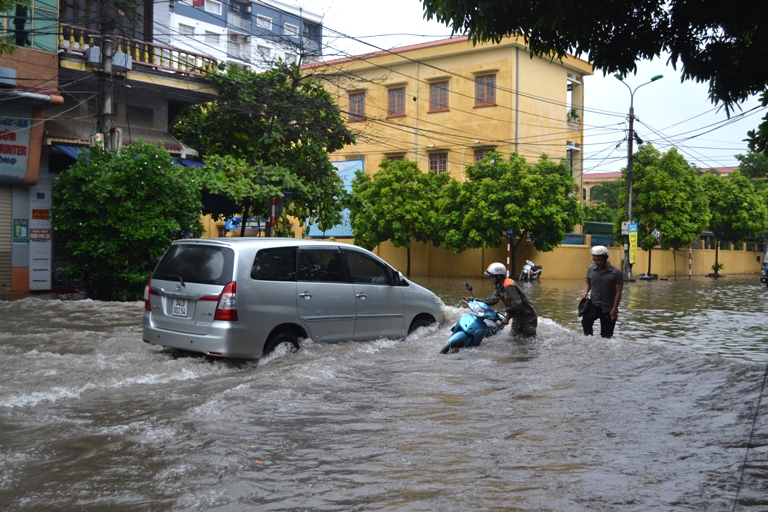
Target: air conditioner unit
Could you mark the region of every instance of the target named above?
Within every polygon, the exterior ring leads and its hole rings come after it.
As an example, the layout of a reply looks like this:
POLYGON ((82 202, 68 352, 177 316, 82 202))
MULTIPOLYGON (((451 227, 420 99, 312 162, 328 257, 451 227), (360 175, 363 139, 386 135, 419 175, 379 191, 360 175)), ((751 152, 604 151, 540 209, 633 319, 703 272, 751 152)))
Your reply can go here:
POLYGON ((238 35, 236 34, 231 34, 230 37, 232 41, 238 41, 238 35))
POLYGON ((250 42, 251 38, 250 36, 244 36, 244 42, 250 42))
POLYGON ((309 32, 309 28, 306 26, 303 27, 303 32, 304 34, 308 34, 309 32))
POLYGON ((232 10, 235 12, 239 12, 240 10, 240 6, 237 4, 232 4, 232 10))
POLYGON ((252 7, 249 5, 248 4, 245 8, 245 12, 250 14, 252 11, 252 7))

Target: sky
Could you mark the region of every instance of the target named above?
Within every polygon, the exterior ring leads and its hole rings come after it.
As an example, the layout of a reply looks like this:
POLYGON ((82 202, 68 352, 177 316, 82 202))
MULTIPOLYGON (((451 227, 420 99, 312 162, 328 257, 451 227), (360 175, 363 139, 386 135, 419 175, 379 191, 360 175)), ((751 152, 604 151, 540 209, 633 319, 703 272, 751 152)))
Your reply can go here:
MULTIPOLYGON (((663 58, 638 63, 638 73, 625 77, 625 83, 634 89, 659 74, 665 77, 636 90, 634 95, 635 131, 643 140, 663 151, 675 146, 690 164, 703 168, 739 165, 735 155, 747 153, 746 132, 756 127, 766 112, 756 97, 750 99, 728 117, 724 109, 713 105, 708 98, 708 84, 688 81, 681 83, 680 67, 676 71, 663 58)), ((424 20, 422 5, 419 0, 281 0, 323 15, 325 58, 341 57, 450 37, 450 30, 437 22, 424 20)), ((612 75, 604 76, 600 70, 585 79, 584 127, 583 160, 585 172, 616 172, 627 165, 627 119, 630 103, 630 90, 612 75)))

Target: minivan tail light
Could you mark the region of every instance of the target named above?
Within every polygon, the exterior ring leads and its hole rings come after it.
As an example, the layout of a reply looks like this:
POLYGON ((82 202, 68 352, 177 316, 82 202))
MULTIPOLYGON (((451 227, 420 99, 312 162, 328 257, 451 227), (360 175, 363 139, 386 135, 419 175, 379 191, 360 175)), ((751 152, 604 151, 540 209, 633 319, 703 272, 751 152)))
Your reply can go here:
POLYGON ((236 282, 232 281, 226 285, 219 296, 218 302, 214 317, 214 320, 231 321, 238 321, 236 298, 236 282))
POLYGON ((150 298, 151 295, 160 295, 156 290, 152 290, 151 285, 151 278, 150 278, 145 288, 144 295, 145 311, 151 311, 151 307, 150 298))

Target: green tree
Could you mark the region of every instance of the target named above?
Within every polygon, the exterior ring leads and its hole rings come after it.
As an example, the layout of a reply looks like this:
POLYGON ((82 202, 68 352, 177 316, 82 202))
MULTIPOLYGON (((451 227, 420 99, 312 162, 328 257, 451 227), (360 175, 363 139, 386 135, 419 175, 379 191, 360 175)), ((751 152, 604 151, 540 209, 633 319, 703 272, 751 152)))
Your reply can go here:
POLYGON ((592 188, 590 194, 590 198, 592 201, 603 202, 610 208, 617 212, 619 205, 619 195, 621 191, 621 185, 620 180, 613 180, 615 181, 605 182, 592 188))
MULTIPOLYGON (((649 253, 647 274, 651 274, 652 250, 659 243, 663 249, 677 250, 692 243, 707 228, 710 218, 707 199, 696 169, 686 162, 682 155, 674 148, 662 154, 650 144, 643 144, 638 150, 636 157, 637 162, 633 167, 633 216, 638 225, 638 240, 640 247, 649 253), (654 234, 654 230, 661 233, 661 242, 654 234)), ((623 211, 620 216, 623 221, 626 216, 623 211)), ((624 192, 622 202, 626 201, 624 192)))
POLYGON ((340 223, 345 193, 342 183, 327 154, 354 142, 331 95, 317 82, 310 78, 303 79, 296 64, 287 65, 281 61, 272 69, 261 74, 229 66, 225 71, 206 76, 221 89, 217 102, 187 107, 174 126, 175 133, 183 142, 198 149, 211 171, 224 162, 233 171, 230 177, 217 177, 213 171, 206 175, 206 185, 243 207, 244 220, 252 216, 267 216, 269 195, 276 193, 285 200, 283 214, 307 219, 323 230, 340 223))
POLYGON ((763 190, 768 180, 768 156, 762 152, 749 151, 746 155, 737 154, 736 157, 739 162, 738 168, 743 175, 752 181, 757 191, 763 190))
POLYGON ((384 158, 379 165, 379 171, 370 176, 358 171, 352 183, 352 196, 349 204, 351 225, 356 243, 369 250, 385 241, 391 241, 394 247, 407 247, 407 269, 406 274, 410 277, 411 265, 411 255, 410 248, 413 240, 420 242, 431 242, 437 246, 441 243, 440 225, 435 206, 442 190, 451 179, 448 174, 436 174, 432 172, 422 172, 414 161, 404 160, 390 162, 384 158))
POLYGON ((581 207, 574 193, 575 182, 565 161, 555 162, 543 155, 535 164, 529 164, 520 156, 513 153, 507 161, 499 153, 493 153, 466 169, 467 182, 453 181, 446 186, 438 204, 443 224, 443 235, 445 246, 457 252, 472 248, 489 247, 499 247, 507 230, 511 229, 515 232, 511 248, 513 255, 522 241, 530 238, 539 251, 551 251, 564 240, 565 236, 582 218, 581 207))
POLYGON ((722 243, 740 243, 747 237, 761 235, 768 227, 768 208, 765 203, 765 196, 757 193, 749 179, 743 176, 740 171, 735 170, 726 178, 721 176, 714 170, 701 175, 709 203, 709 208, 711 215, 709 229, 712 233, 716 243, 715 263, 713 267, 715 277, 719 275, 719 249, 722 243))
POLYGON ((616 219, 616 209, 609 207, 604 201, 599 201, 593 204, 583 203, 583 217, 584 221, 593 222, 614 223, 616 219))
POLYGON ((58 239, 66 241, 64 271, 71 276, 83 277, 89 297, 104 300, 136 300, 142 296, 143 289, 159 259, 172 241, 186 234, 198 235, 203 231, 199 219, 202 208, 200 188, 193 168, 176 166, 167 151, 159 146, 138 142, 118 153, 95 147, 80 152, 77 162, 59 176, 54 184, 54 193, 58 203, 52 207, 52 223, 58 239))
MULTIPOLYGON (((763 106, 768 105, 768 67, 754 64, 764 61, 768 44, 768 17, 755 14, 756 3, 752 0, 627 0, 620 2, 612 0, 541 0, 533 3, 528 0, 422 0, 426 19, 435 19, 448 25, 454 33, 467 34, 475 41, 497 41, 506 36, 522 37, 533 55, 546 55, 560 59, 569 53, 575 55, 585 54, 588 60, 605 73, 619 72, 622 76, 635 72, 637 61, 668 54, 670 62, 682 65, 682 78, 709 83, 709 95, 712 102, 724 104, 728 111, 754 94, 762 93, 763 106)), ((764 151, 768 148, 768 114, 756 131, 750 132, 752 149, 764 151)))

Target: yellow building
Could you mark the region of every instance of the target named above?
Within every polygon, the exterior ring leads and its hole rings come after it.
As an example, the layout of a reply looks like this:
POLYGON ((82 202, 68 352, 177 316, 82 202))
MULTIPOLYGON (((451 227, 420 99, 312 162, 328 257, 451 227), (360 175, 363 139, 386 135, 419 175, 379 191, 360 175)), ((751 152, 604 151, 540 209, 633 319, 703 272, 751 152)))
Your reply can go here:
POLYGON ((577 183, 581 187, 584 77, 592 74, 592 67, 585 61, 570 56, 561 62, 531 56, 519 39, 505 39, 500 44, 482 43, 474 45, 465 38, 453 38, 304 66, 303 73, 323 81, 347 116, 349 127, 357 134, 357 144, 348 146, 332 155, 332 160, 363 160, 365 172, 375 173, 382 158, 396 159, 407 158, 417 162, 422 169, 450 173, 455 179, 463 179, 463 169, 492 149, 507 156, 513 151, 535 162, 543 152, 553 159, 567 158, 571 164, 577 183))

